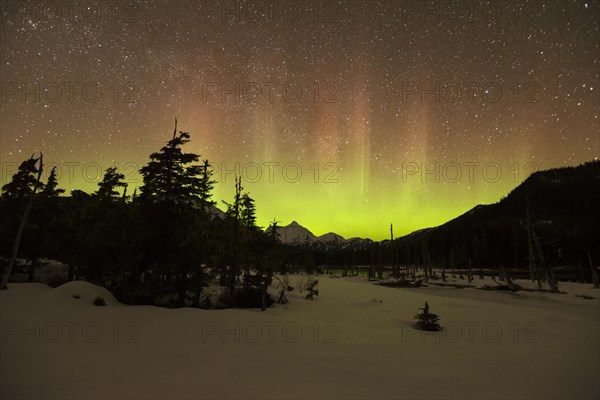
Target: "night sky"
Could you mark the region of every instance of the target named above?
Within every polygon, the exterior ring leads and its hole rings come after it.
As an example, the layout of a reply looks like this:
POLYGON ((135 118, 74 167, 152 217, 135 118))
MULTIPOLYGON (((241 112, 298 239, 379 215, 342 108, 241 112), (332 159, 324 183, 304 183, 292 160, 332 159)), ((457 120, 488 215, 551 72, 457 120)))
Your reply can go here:
POLYGON ((171 137, 176 117, 179 129, 192 135, 188 148, 215 164, 215 200, 232 200, 236 164, 243 179, 243 186, 256 201, 259 225, 266 226, 274 217, 284 225, 296 220, 318 235, 333 231, 346 237, 386 238, 393 222, 396 236, 443 223, 479 204, 496 202, 535 170, 579 164, 600 157, 600 2, 596 1, 339 1, 146 1, 142 2, 66 1, 2 2, 1 73, 2 88, 0 153, 4 185, 23 159, 41 150, 49 167, 57 165, 62 188, 94 191, 102 170, 115 165, 126 175, 130 193, 142 183, 136 171, 171 137))

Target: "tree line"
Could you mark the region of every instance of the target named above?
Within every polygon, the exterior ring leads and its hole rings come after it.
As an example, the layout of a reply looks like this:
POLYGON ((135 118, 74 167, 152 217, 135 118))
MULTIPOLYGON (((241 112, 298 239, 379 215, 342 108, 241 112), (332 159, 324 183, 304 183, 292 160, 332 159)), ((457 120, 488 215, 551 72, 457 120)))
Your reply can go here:
POLYGON ((18 242, 19 259, 27 259, 27 274, 32 281, 41 258, 59 260, 69 267, 67 280, 82 279, 107 287, 124 303, 178 306, 209 306, 202 290, 214 281, 227 289, 219 301, 222 307, 266 307, 273 302, 266 290, 278 273, 305 271, 310 273, 342 270, 349 275, 367 267, 369 277, 382 279, 386 271, 397 277, 415 276, 417 272, 426 277, 434 275, 433 269, 468 271, 468 275, 490 273, 535 279, 557 278, 592 282, 600 254, 597 238, 600 234, 600 161, 595 161, 578 166, 536 172, 495 205, 480 206, 441 226, 378 242, 363 240, 338 243, 305 242, 293 245, 283 244, 278 240, 276 220, 265 231, 256 224, 256 202, 243 188, 241 178, 236 178, 234 196, 223 213, 216 208, 212 193, 215 184, 211 163, 196 154, 182 151, 191 138, 189 134, 175 129, 172 138, 139 170, 144 180, 139 192, 128 193, 124 175, 108 167, 94 194, 75 189, 67 197, 59 187, 55 168, 51 170, 45 183, 41 182, 42 157, 24 160, 10 182, 3 186, 0 198, 0 254, 5 268, 18 242))
POLYGON ((277 238, 277 222, 273 220, 267 233, 257 226, 255 201, 243 188, 241 178, 236 178, 234 199, 226 204, 225 215, 220 217, 212 197, 214 185, 212 166, 208 160, 202 160, 198 154, 185 152, 184 147, 190 140, 190 135, 175 128, 172 138, 157 152, 151 153, 148 164, 139 169, 143 179, 142 186, 129 195, 124 176, 114 167, 108 168, 94 193, 73 190, 69 196, 61 196, 65 191, 59 188, 55 168, 51 170, 45 183, 40 181, 43 164, 43 156, 24 160, 10 182, 3 186, 0 201, 0 220, 1 254, 4 260, 5 277, 8 257, 17 245, 19 259, 28 259, 29 277, 31 281, 41 258, 58 260, 68 265, 68 280, 82 279, 107 287, 121 301, 131 304, 154 304, 172 306, 204 306, 203 289, 214 280, 228 289, 220 299, 223 307, 266 307, 273 302, 267 292, 275 273, 283 269, 284 260, 280 243, 277 238), (18 231, 22 231, 22 239, 14 237, 18 231))

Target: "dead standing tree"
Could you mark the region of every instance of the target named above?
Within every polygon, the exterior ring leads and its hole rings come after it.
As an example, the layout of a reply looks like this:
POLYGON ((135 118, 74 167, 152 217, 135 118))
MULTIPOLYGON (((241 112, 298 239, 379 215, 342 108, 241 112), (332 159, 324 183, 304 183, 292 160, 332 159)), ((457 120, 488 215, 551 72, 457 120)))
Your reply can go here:
POLYGON ((555 275, 550 265, 546 263, 539 239, 535 231, 535 224, 531 223, 529 200, 529 195, 526 198, 526 218, 528 242, 528 253, 530 277, 532 281, 537 280, 538 288, 541 288, 541 281, 546 280, 550 287, 550 292, 558 292, 558 283, 555 275))
POLYGON ((540 274, 536 265, 536 261, 534 253, 533 239, 531 234, 532 230, 530 214, 529 196, 527 194, 526 201, 526 225, 528 241, 528 249, 529 271, 530 279, 533 283, 536 279, 538 284, 538 288, 541 288, 540 274))
POLYGON ((399 276, 396 264, 395 256, 394 239, 393 228, 393 224, 390 224, 390 247, 391 259, 392 273, 394 278, 398 278, 399 276))
POLYGON ((588 259, 590 264, 592 279, 594 289, 595 288, 600 288, 600 280, 597 272, 593 265, 592 259, 589 250, 587 251, 588 259))
MULTIPOLYGON (((36 162, 39 161, 39 168, 37 172, 37 178, 33 189, 30 196, 22 217, 20 223, 15 239, 6 273, 4 275, 0 289, 3 290, 8 288, 7 284, 13 269, 20 244, 28 217, 32 207, 34 198, 40 185, 41 176, 43 169, 43 155, 42 152, 36 162)), ((33 154, 31 158, 33 160, 33 154)))

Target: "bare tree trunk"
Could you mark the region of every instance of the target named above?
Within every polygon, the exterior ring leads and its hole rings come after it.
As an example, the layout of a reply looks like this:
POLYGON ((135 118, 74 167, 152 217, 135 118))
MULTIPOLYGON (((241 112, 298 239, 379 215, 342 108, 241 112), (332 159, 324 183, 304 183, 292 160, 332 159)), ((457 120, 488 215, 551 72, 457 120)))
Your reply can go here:
MULTIPOLYGON (((271 282, 272 282, 273 272, 273 267, 269 265, 269 270, 267 274, 267 276, 264 282, 262 282, 261 295, 261 311, 265 311, 266 309, 266 299, 268 288, 271 282)), ((284 285, 284 289, 282 290, 286 291, 287 285, 284 285)))
POLYGON ((590 252, 588 249, 587 253, 590 265, 592 276, 593 287, 595 288, 599 288, 600 286, 600 280, 598 276, 598 274, 595 268, 594 268, 590 252))
POLYGON ((231 296, 234 296, 236 281, 238 279, 238 275, 240 260, 240 245, 241 245, 239 221, 239 210, 242 187, 241 186, 241 177, 236 177, 236 191, 234 205, 234 228, 233 237, 234 241, 233 246, 233 261, 230 268, 229 285, 229 291, 231 296))
MULTIPOLYGON (((557 279, 551 266, 546 263, 538 238, 535 231, 531 230, 533 242, 537 251, 539 260, 546 279, 550 287, 550 291, 554 293, 559 292, 557 279)), ((538 276, 538 286, 541 286, 540 282, 538 276)))
POLYGON ((381 244, 378 245, 379 249, 379 254, 378 273, 378 279, 381 280, 383 279, 383 260, 382 249, 381 244))
POLYGON ((539 278, 539 274, 537 270, 536 263, 536 258, 534 254, 533 239, 531 223, 530 218, 529 195, 527 195, 526 200, 526 215, 527 227, 528 245, 528 249, 529 271, 530 279, 533 283, 537 278, 538 284, 538 289, 541 285, 539 278))
POLYGON ((425 280, 426 282, 429 278, 429 269, 428 265, 429 261, 429 253, 428 248, 426 242, 423 242, 422 246, 423 272, 424 270, 425 280))
POLYGON ((390 247, 391 261, 393 277, 397 279, 398 275, 396 268, 395 260, 394 243, 393 224, 390 224, 390 247))
POLYGON ((468 281, 471 282, 472 282, 473 278, 471 263, 471 258, 469 258, 468 269, 468 281))
POLYGON ((520 288, 516 285, 514 283, 510 277, 510 276, 508 272, 501 263, 500 272, 506 282, 509 289, 514 292, 518 291, 520 288))
POLYGON ((194 289, 193 301, 192 302, 192 307, 198 307, 200 306, 201 290, 197 289, 194 289))
POLYGON ((43 168, 43 155, 40 153, 39 163, 40 162, 37 179, 23 215, 19 226, 13 247, 7 270, 3 278, 0 290, 8 289, 7 285, 15 263, 18 251, 24 230, 29 214, 30 213, 35 195, 39 187, 40 183, 41 176, 43 168))
POLYGON ((33 282, 34 280, 34 276, 35 268, 37 264, 38 257, 37 256, 33 256, 30 261, 29 271, 28 278, 28 282, 33 282))
POLYGON ((551 266, 547 266, 548 282, 550 286, 550 291, 554 293, 558 293, 559 292, 557 279, 551 266))

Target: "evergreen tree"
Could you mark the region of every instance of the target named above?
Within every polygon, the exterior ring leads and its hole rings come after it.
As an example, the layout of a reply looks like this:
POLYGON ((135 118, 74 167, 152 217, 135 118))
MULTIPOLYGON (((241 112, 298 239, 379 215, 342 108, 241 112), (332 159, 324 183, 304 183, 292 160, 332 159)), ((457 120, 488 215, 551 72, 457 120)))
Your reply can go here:
POLYGON ((234 201, 230 204, 224 201, 227 207, 226 215, 230 233, 228 236, 228 241, 227 246, 229 249, 230 258, 228 263, 229 265, 229 270, 222 269, 222 274, 226 273, 227 277, 226 281, 229 291, 230 296, 234 296, 236 280, 238 281, 241 254, 242 242, 240 226, 241 208, 241 200, 243 188, 241 184, 241 177, 236 177, 235 182, 235 190, 234 201))
POLYGON ((274 219, 270 224, 266 232, 266 234, 259 230, 250 231, 254 240, 249 244, 253 247, 248 249, 251 253, 253 251, 255 255, 256 271, 256 277, 254 281, 260 294, 260 304, 262 312, 275 301, 268 295, 268 289, 272 282, 275 270, 280 267, 282 261, 281 244, 278 239, 278 235, 277 228, 278 222, 274 219))
POLYGON ((235 192, 233 203, 224 202, 227 207, 226 216, 229 235, 227 245, 230 257, 228 261, 229 269, 222 268, 221 274, 226 274, 227 278, 220 280, 226 282, 234 304, 241 307, 260 307, 264 309, 272 304, 273 300, 267 295, 267 290, 272 281, 274 268, 273 261, 269 254, 275 243, 263 232, 256 225, 256 208, 253 200, 248 193, 244 193, 240 177, 236 177, 235 192), (243 281, 241 288, 236 289, 236 284, 241 274, 243 281))
POLYGON ((57 188, 58 184, 56 173, 56 167, 53 167, 48 177, 48 179, 41 193, 42 197, 47 199, 51 198, 55 198, 64 193, 65 189, 57 188))
POLYGON ((143 177, 144 185, 140 188, 142 199, 166 200, 170 201, 192 203, 196 200, 209 201, 214 183, 210 178, 213 172, 206 160, 203 165, 189 165, 199 160, 199 155, 192 153, 186 153, 182 152, 182 146, 190 141, 190 134, 180 131, 178 135, 174 132, 173 137, 159 152, 150 154, 150 162, 139 170, 143 177))
POLYGON ((241 177, 236 176, 235 181, 235 190, 234 199, 233 203, 229 203, 223 200, 223 202, 226 206, 227 210, 226 211, 226 216, 233 220, 238 224, 241 219, 242 203, 242 199, 243 193, 242 195, 243 188, 241 182, 241 177))
POLYGON ((417 329, 429 331, 437 331, 442 330, 438 322, 439 318, 438 314, 430 313, 429 308, 428 302, 425 302, 424 308, 420 308, 423 312, 416 315, 414 318, 418 320, 415 326, 417 329))
POLYGON ((92 242, 87 238, 91 231, 86 227, 94 227, 99 219, 94 217, 90 211, 91 201, 91 196, 87 193, 77 189, 70 192, 71 196, 66 198, 63 217, 64 221, 64 226, 62 234, 60 235, 58 248, 62 249, 60 259, 68 264, 68 276, 67 280, 70 281, 74 279, 78 269, 85 264, 88 257, 89 257, 88 246, 92 242))
POLYGON ((211 200, 213 188, 216 181, 211 179, 214 173, 211 165, 208 160, 204 160, 203 164, 201 168, 201 176, 199 184, 199 196, 201 201, 205 204, 210 204, 214 205, 217 202, 211 200))
POLYGON ((254 200, 250 197, 248 193, 244 193, 241 197, 240 202, 240 219, 243 226, 247 228, 256 228, 256 209, 254 200))
POLYGON ((58 198, 60 194, 64 193, 64 189, 57 188, 58 184, 56 172, 56 167, 53 167, 49 175, 46 183, 40 193, 36 206, 32 208, 31 223, 36 228, 27 233, 27 239, 31 251, 29 255, 29 268, 28 281, 33 283, 35 269, 42 254, 49 255, 50 251, 48 242, 52 242, 59 232, 59 209, 58 198))
MULTIPOLYGON (((38 182, 37 177, 40 171, 37 166, 37 164, 40 159, 36 159, 32 156, 21 163, 16 174, 12 178, 10 182, 2 186, 2 196, 16 200, 22 200, 29 197, 33 192, 37 182, 38 182)), ((43 185, 39 184, 38 189, 43 185)))
POLYGON ((310 280, 306 289, 308 293, 305 297, 306 299, 313 300, 314 296, 318 296, 319 295, 319 291, 317 287, 318 283, 318 280, 310 280))
POLYGON ((125 177, 124 174, 117 172, 117 167, 109 167, 105 172, 105 174, 101 182, 97 183, 99 187, 95 194, 100 200, 110 200, 115 198, 120 195, 116 188, 123 187, 125 192, 127 185, 124 181, 125 177))
MULTIPOLYGON (((37 164, 39 159, 35 159, 32 157, 22 162, 19 167, 17 172, 12 176, 11 181, 2 186, 0 200, 1 207, 0 232, 1 236, 0 245, 0 253, 8 258, 14 242, 15 234, 19 229, 20 223, 27 204, 34 190, 39 172, 37 164)), ((27 240, 25 240, 20 252, 29 253, 27 246, 27 240)), ((24 232, 30 229, 30 226, 23 226, 24 232)), ((43 185, 40 181, 38 189, 43 185)))
POLYGON ((208 232, 210 222, 205 208, 197 205, 211 203, 210 199, 214 181, 211 180, 212 170, 209 162, 205 160, 202 165, 194 164, 200 159, 198 154, 182 152, 182 146, 189 142, 190 135, 185 132, 177 132, 176 126, 172 138, 157 152, 150 155, 150 162, 140 169, 143 179, 143 185, 140 189, 140 201, 135 203, 139 205, 145 231, 141 240, 143 248, 143 258, 139 264, 151 266, 149 270, 136 272, 140 280, 143 275, 144 285, 149 295, 155 300, 167 298, 169 304, 179 306, 187 304, 188 293, 192 294, 192 305, 198 305, 202 287, 206 286, 209 277, 207 265, 209 258, 207 250, 209 241, 208 232))

